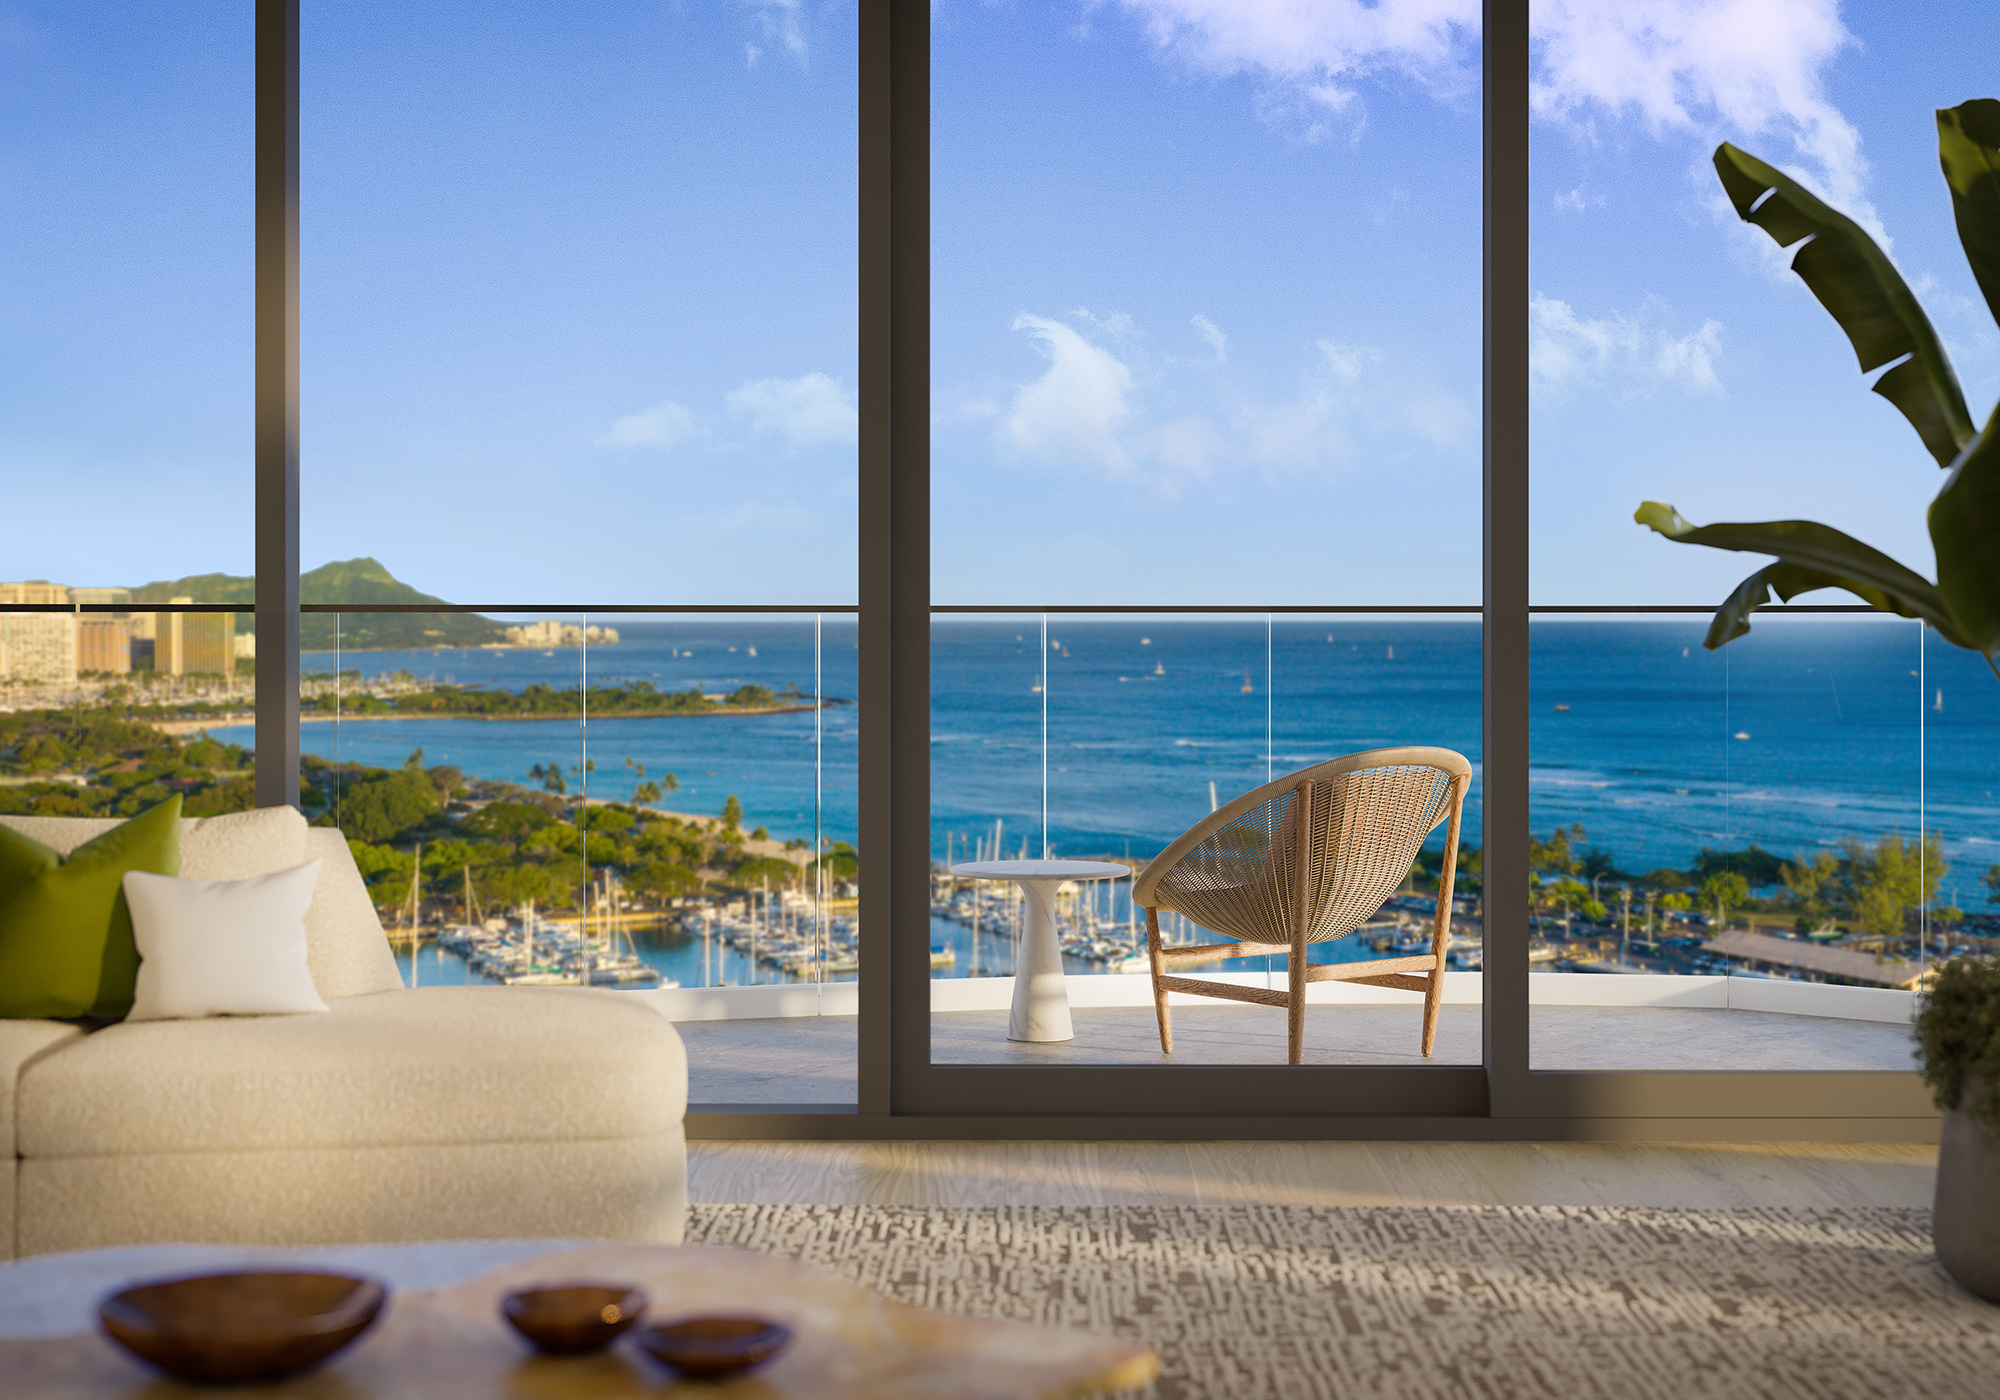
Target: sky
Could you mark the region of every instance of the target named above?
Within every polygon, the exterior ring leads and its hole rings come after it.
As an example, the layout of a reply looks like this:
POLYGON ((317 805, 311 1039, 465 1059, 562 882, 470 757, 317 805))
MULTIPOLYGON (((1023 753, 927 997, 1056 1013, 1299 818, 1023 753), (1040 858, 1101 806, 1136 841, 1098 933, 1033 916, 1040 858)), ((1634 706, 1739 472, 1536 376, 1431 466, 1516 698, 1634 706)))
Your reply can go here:
MULTIPOLYGON (((940 604, 1476 604, 1480 580, 1479 4, 1471 0, 937 0, 933 7, 933 581, 940 604)), ((851 603, 856 566, 855 15, 853 0, 607 0, 588 6, 434 0, 422 5, 302 3, 302 546, 305 566, 367 554, 424 590, 471 603, 851 603)), ((1962 261, 1937 163, 1932 109, 1999 90, 2000 8, 1961 0, 1842 5, 1830 0, 1537 0, 1533 105, 1533 597, 1540 603, 1713 602, 1760 561, 1671 545, 1630 522, 1640 500, 1668 500, 1693 520, 1818 517, 1928 571, 1922 514, 1939 474, 1772 244, 1722 201, 1708 156, 1726 138, 1788 170, 1875 230, 1930 309, 1981 421, 2000 392, 2000 338, 1962 261)), ((0 575, 108 584, 251 568, 250 4, 0 0, 0 465, 13 511, 46 527, 8 532, 0 575)))

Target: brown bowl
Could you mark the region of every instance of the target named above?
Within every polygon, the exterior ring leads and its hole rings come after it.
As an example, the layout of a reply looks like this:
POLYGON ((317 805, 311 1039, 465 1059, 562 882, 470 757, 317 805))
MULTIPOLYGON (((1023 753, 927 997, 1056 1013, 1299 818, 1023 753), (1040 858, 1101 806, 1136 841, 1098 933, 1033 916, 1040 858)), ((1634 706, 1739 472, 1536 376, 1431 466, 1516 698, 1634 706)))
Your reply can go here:
POLYGON ((570 1282, 546 1284, 508 1294, 501 1303, 502 1315, 516 1331, 542 1351, 557 1354, 576 1354, 600 1350, 638 1321, 649 1300, 635 1285, 570 1282))
POLYGON ((650 1355, 692 1378, 719 1380, 763 1364, 782 1352, 793 1338, 791 1328, 762 1317, 732 1315, 692 1317, 646 1327, 637 1334, 639 1343, 650 1355))
POLYGON ((341 1274, 252 1272, 245 1271, 163 1280, 131 1287, 103 1299, 97 1313, 105 1332, 125 1349, 176 1378, 199 1383, 273 1381, 308 1370, 349 1344, 372 1324, 386 1299, 386 1289, 374 1280, 341 1274))

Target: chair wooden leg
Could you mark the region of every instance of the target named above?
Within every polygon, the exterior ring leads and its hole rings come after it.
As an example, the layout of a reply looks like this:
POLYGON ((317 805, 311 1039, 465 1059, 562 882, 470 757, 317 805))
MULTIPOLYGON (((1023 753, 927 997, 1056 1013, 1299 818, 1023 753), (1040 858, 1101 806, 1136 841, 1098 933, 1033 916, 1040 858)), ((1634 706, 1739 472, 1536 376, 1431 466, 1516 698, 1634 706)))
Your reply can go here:
POLYGON ((1306 999, 1306 974, 1307 968, 1302 945, 1295 947, 1288 960, 1289 987, 1288 1016, 1288 1034, 1289 1064, 1302 1065, 1306 999))
POLYGON ((1443 985, 1443 968, 1441 964, 1431 972, 1425 998, 1422 1028, 1421 1051, 1426 1058, 1433 1054, 1438 1015, 1443 985))
POLYGON ((1167 994, 1160 984, 1163 971, 1161 952, 1161 938, 1156 909, 1148 908, 1146 912, 1147 922, 1147 936, 1154 998, 1162 1052, 1170 1055, 1172 1051, 1171 1022, 1167 994))
POLYGON ((1451 926, 1450 921, 1464 795, 1469 782, 1468 776, 1452 779, 1451 814, 1436 897, 1437 903, 1434 919, 1433 952, 1436 960, 1426 992, 1421 1044, 1422 1053, 1426 1058, 1433 1054, 1437 1019, 1442 993, 1451 926))
POLYGON ((1315 784, 1307 781, 1298 790, 1293 816, 1295 832, 1292 931, 1288 961, 1288 1048, 1290 1065, 1303 1064, 1307 937, 1312 911, 1309 900, 1315 784))

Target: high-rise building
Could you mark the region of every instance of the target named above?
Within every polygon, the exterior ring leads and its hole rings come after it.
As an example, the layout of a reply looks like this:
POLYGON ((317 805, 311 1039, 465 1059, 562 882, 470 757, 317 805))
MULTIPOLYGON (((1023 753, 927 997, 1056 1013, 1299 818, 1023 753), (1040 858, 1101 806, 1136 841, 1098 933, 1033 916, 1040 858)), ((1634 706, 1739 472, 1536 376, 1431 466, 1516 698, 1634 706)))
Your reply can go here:
POLYGON ((0 679, 24 682, 61 683, 74 682, 77 676, 77 638, 74 615, 62 613, 0 613, 0 679))
POLYGON ((234 613, 187 613, 175 615, 180 631, 180 667, 177 674, 231 675, 234 671, 234 613))
MULTIPOLYGON (((227 676, 234 671, 234 613, 151 613, 153 638, 153 668, 157 673, 177 676, 207 674, 227 676)), ((176 604, 190 603, 193 599, 177 596, 170 601, 176 604)))
POLYGON ((0 583, 0 606, 11 605, 31 606, 40 605, 67 604, 72 601, 68 590, 65 586, 43 580, 11 583, 0 583))
POLYGON ((131 603, 131 590, 121 587, 73 587, 68 590, 68 601, 74 604, 88 606, 125 606, 131 603))
POLYGON ((126 674, 132 669, 132 653, 129 623, 126 618, 101 615, 81 614, 74 618, 77 636, 76 647, 76 666, 79 674, 126 674))

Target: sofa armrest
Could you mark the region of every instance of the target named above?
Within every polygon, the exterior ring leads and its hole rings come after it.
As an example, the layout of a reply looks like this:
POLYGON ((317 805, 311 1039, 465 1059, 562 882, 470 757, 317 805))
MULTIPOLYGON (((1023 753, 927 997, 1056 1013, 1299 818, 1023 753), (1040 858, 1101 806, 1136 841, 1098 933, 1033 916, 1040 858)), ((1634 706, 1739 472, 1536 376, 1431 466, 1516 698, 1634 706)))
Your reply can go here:
POLYGON ((402 989, 403 982, 385 934, 346 840, 336 828, 311 828, 305 837, 305 860, 323 860, 314 897, 305 917, 309 964, 316 987, 325 999, 402 989))

